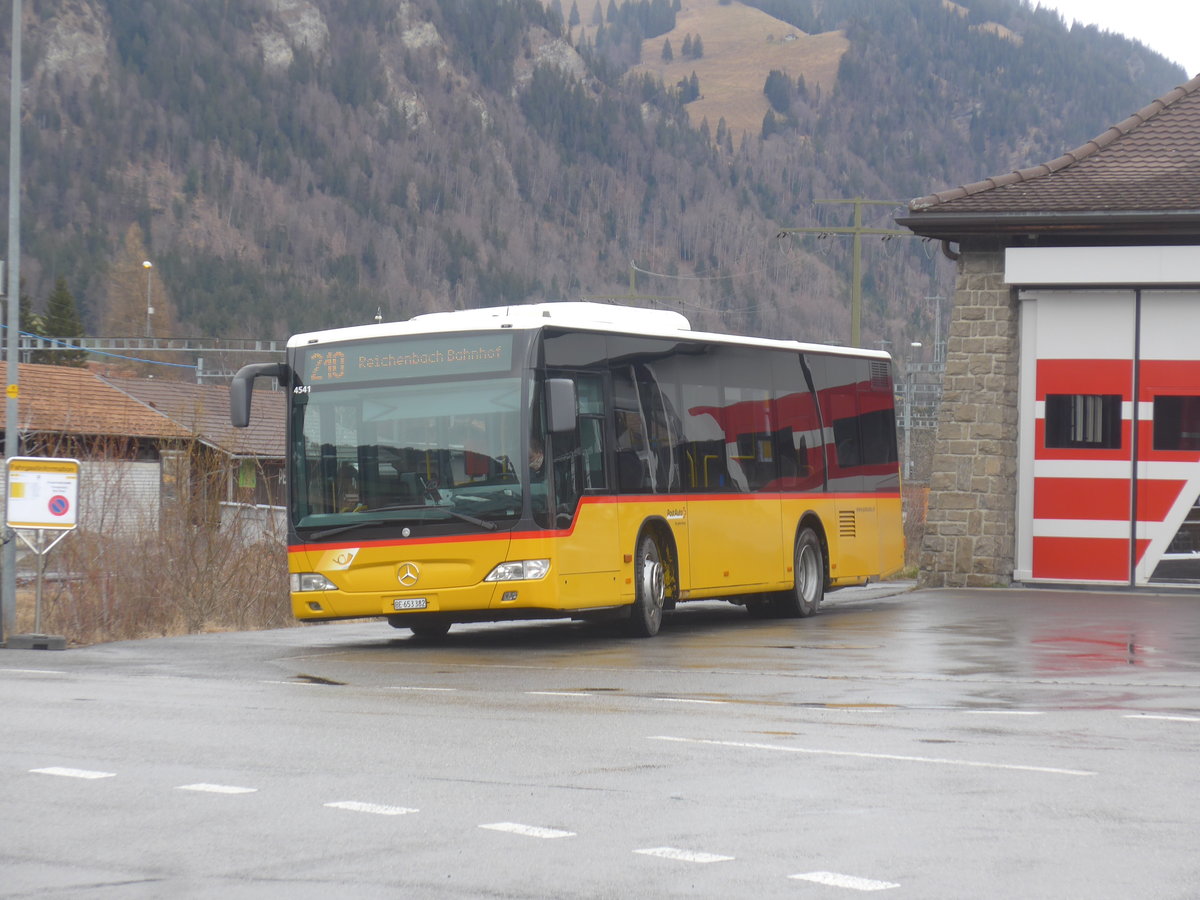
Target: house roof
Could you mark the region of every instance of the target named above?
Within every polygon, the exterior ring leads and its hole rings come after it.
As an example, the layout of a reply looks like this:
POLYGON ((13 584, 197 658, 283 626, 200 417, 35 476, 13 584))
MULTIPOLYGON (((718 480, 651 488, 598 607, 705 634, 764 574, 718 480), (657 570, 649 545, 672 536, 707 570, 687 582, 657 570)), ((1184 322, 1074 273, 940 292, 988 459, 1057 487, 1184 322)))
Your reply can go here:
MULTIPOLYGON (((92 437, 122 437, 164 439, 186 439, 191 437, 187 430, 103 382, 88 369, 23 363, 19 365, 20 393, 18 404, 18 422, 21 432, 69 434, 92 437)), ((6 422, 8 404, 1 404, 0 421, 6 422)))
POLYGON ((108 376, 101 380, 154 413, 166 417, 187 433, 232 456, 250 456, 272 459, 285 458, 286 418, 285 395, 280 391, 256 390, 253 396, 254 413, 248 428, 234 428, 230 423, 229 386, 160 381, 124 377, 108 376))
POLYGON ((1048 162, 911 200, 908 214, 896 221, 922 235, 950 240, 973 235, 1015 233, 1108 236, 1167 235, 1183 240, 1200 238, 1200 79, 1198 75, 1076 149, 1048 162))

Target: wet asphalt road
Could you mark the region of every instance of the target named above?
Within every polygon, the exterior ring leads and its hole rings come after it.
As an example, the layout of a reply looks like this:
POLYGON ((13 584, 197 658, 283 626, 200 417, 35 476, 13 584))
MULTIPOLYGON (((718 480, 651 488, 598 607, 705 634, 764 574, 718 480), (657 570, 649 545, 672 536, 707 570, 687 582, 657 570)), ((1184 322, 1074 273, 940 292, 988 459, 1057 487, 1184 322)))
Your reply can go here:
POLYGON ((725 603, 685 604, 652 640, 627 639, 606 628, 566 622, 457 626, 442 644, 424 643, 377 622, 122 643, 62 652, 0 650, 0 897, 853 897, 869 891, 896 897, 1200 897, 1200 767, 1200 596, 1051 591, 915 591, 885 586, 833 593, 818 617, 804 621, 757 621, 725 603))

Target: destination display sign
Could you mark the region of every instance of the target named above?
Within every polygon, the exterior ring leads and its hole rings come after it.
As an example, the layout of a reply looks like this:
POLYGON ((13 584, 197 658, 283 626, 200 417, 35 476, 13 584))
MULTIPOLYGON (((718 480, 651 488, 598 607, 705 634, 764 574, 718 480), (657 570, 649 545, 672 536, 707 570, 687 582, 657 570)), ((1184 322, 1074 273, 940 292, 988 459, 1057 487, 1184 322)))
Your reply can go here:
POLYGON ((307 384, 314 386, 387 380, 501 372, 510 371, 513 361, 513 335, 508 333, 473 335, 425 335, 343 345, 324 345, 303 350, 299 368, 307 384))

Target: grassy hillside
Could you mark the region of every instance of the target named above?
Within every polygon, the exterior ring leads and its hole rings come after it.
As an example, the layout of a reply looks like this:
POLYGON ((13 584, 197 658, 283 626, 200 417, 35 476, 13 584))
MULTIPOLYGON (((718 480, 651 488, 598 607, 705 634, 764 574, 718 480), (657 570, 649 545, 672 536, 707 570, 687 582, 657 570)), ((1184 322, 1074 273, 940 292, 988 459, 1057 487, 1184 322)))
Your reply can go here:
POLYGON ((770 15, 738 3, 721 4, 716 0, 683 0, 676 27, 667 34, 645 40, 642 45, 642 64, 633 71, 648 71, 670 86, 695 73, 699 80, 701 97, 685 105, 689 118, 696 128, 706 118, 712 130, 723 117, 736 145, 744 134, 757 138, 769 106, 763 92, 764 81, 772 70, 784 71, 794 79, 802 76, 809 87, 829 91, 836 81, 838 68, 849 44, 842 30, 810 35, 770 15), (700 59, 683 59, 681 50, 688 35, 702 37, 703 55, 700 59), (662 46, 669 39, 675 59, 668 64, 662 61, 662 46))

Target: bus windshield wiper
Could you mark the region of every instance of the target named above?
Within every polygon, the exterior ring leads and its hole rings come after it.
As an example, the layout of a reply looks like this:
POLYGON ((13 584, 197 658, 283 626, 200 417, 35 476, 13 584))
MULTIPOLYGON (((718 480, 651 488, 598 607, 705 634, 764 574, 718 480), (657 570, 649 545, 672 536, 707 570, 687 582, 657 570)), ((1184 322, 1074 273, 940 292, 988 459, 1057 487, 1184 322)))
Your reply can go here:
POLYGON ((430 506, 426 505, 414 504, 412 505, 400 505, 376 507, 369 508, 368 512, 426 509, 437 509, 451 516, 466 522, 488 530, 496 530, 498 526, 494 522, 481 519, 441 505, 430 506))
POLYGON ((311 540, 321 540, 362 527, 386 524, 390 520, 372 519, 368 519, 315 532, 310 537, 311 540))
MULTIPOLYGON (((374 507, 364 511, 371 512, 425 510, 435 509, 445 513, 450 516, 490 531, 499 528, 495 522, 485 520, 442 506, 431 506, 423 504, 409 504, 374 507)), ((327 529, 313 533, 310 537, 314 540, 320 540, 358 528, 386 524, 394 520, 372 518, 327 529)))

